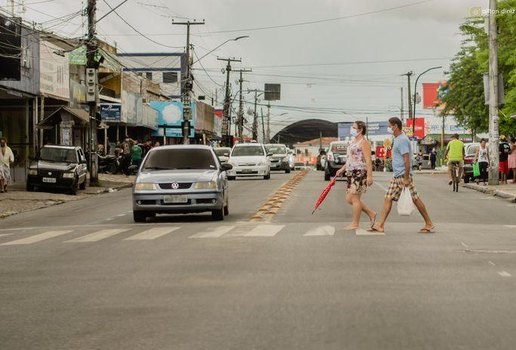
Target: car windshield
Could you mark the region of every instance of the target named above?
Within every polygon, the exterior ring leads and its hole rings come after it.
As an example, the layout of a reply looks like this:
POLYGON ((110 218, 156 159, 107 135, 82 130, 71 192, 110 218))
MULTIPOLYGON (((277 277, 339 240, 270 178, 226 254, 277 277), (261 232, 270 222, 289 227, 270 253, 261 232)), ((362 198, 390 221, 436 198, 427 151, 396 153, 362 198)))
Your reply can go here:
POLYGON ((262 147, 260 146, 246 146, 242 147, 236 147, 234 148, 231 156, 235 157, 242 156, 263 156, 265 155, 262 147))
POLYGON ((231 149, 229 148, 217 148, 213 150, 217 153, 215 154, 220 157, 220 156, 229 157, 229 156, 231 149))
POLYGON ((212 170, 217 168, 215 159, 211 151, 206 149, 169 149, 166 148, 162 149, 157 149, 149 153, 148 157, 146 159, 142 169, 145 170, 173 170, 196 169, 201 169, 212 170))
POLYGON ((477 151, 479 147, 479 145, 471 145, 471 146, 467 148, 467 154, 465 155, 470 156, 475 156, 477 151))
POLYGON ((65 162, 72 163, 77 162, 77 158, 76 153, 74 149, 59 148, 49 147, 43 147, 40 152, 40 155, 39 159, 44 161, 59 162, 65 162))
POLYGON ((278 154, 286 154, 287 152, 287 150, 285 146, 281 146, 271 145, 269 146, 265 146, 267 153, 278 154))
POLYGON ((347 150, 347 145, 345 144, 333 144, 331 148, 331 151, 335 153, 346 154, 347 150))

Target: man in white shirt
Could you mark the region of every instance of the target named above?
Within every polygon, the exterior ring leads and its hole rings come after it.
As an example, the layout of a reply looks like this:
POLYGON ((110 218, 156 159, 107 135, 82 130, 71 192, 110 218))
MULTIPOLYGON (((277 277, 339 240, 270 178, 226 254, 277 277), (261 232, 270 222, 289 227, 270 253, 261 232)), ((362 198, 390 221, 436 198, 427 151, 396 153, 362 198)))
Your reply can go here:
POLYGON ((11 149, 7 145, 7 140, 5 137, 1 137, 0 140, 0 193, 7 192, 7 187, 11 180, 10 171, 10 164, 14 162, 14 155, 11 149))

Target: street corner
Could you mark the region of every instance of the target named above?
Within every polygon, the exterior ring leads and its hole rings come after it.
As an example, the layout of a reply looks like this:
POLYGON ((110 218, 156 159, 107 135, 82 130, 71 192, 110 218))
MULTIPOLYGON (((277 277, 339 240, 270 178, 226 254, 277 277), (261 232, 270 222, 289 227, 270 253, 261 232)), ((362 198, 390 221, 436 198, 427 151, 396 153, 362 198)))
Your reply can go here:
POLYGON ((516 184, 498 185, 487 185, 485 186, 473 183, 463 184, 463 187, 470 189, 496 197, 508 200, 511 202, 516 202, 516 184))

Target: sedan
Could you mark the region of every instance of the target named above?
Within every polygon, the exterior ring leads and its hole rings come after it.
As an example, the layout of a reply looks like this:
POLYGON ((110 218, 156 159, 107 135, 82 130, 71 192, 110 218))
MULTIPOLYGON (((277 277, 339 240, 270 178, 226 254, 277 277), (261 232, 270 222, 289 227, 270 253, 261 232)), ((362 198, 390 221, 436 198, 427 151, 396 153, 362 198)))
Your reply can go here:
POLYGON ((153 217, 157 214, 176 214, 210 212, 214 220, 223 220, 229 213, 229 205, 228 182, 226 172, 233 167, 229 164, 221 164, 212 148, 208 146, 196 145, 176 145, 154 148, 148 153, 143 161, 137 176, 132 196, 133 200, 133 217, 135 222, 145 222, 148 217, 153 217))

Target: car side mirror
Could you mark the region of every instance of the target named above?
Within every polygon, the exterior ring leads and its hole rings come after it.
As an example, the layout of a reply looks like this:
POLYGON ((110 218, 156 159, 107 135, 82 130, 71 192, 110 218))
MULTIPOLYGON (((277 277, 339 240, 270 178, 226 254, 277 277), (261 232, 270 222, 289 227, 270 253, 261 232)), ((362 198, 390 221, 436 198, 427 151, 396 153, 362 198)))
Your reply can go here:
POLYGON ((267 153, 267 157, 272 157, 273 155, 273 153, 267 153))
POLYGON ((221 164, 221 168, 220 166, 221 171, 225 172, 226 171, 230 170, 234 167, 232 165, 228 163, 221 164))

